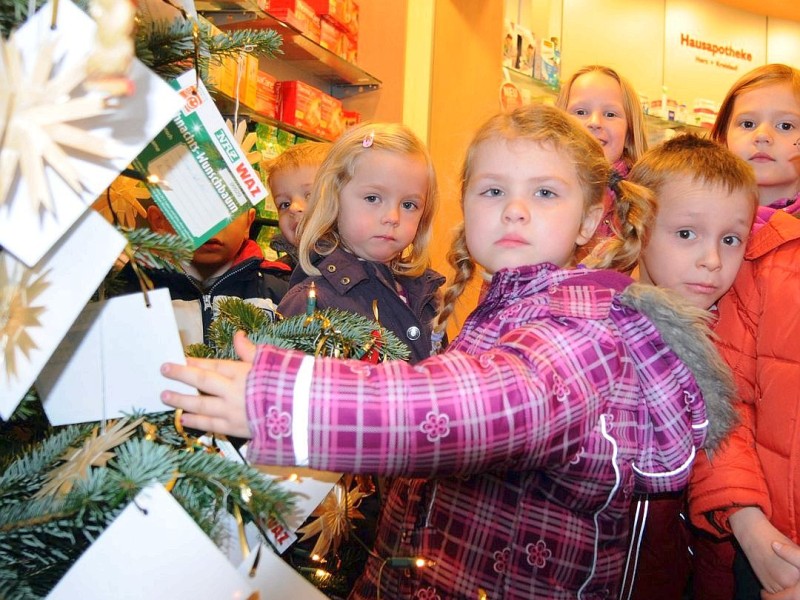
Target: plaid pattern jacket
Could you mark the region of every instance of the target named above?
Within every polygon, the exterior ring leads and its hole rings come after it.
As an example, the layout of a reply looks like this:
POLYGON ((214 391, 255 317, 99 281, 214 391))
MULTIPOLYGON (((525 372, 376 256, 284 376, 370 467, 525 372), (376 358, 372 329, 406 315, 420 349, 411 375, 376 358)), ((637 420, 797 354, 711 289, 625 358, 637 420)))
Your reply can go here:
POLYGON ((263 464, 295 464, 293 411, 306 411, 294 400, 296 376, 303 360, 313 360, 307 418, 309 465, 319 469, 430 479, 425 485, 401 477, 393 482, 379 527, 375 553, 351 596, 375 599, 378 584, 383 598, 475 599, 483 589, 490 598, 613 598, 617 593, 626 551, 628 505, 632 493, 680 490, 687 484, 689 463, 705 438, 707 413, 696 381, 645 316, 621 302, 619 293, 631 280, 609 272, 559 270, 551 264, 499 271, 486 296, 447 351, 414 365, 398 362, 371 365, 354 361, 309 358, 297 352, 261 347, 248 378, 247 409, 253 437, 248 457, 263 464), (388 557, 422 556, 435 564, 423 569, 394 568, 388 557))

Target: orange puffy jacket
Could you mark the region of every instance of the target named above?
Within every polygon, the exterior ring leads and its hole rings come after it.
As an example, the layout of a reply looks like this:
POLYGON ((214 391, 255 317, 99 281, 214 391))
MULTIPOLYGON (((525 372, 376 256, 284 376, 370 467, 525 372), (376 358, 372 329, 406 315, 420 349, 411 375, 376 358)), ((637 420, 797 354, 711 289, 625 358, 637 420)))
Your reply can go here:
POLYGON ((704 453, 698 453, 689 490, 690 517, 695 525, 718 536, 730 534, 728 516, 743 506, 758 506, 776 528, 796 542, 800 541, 800 219, 778 210, 764 226, 754 232, 748 245, 744 263, 730 292, 724 296, 719 305, 720 319, 714 331, 720 336, 718 347, 735 374, 740 396, 738 410, 741 421, 723 445, 710 458, 704 453))

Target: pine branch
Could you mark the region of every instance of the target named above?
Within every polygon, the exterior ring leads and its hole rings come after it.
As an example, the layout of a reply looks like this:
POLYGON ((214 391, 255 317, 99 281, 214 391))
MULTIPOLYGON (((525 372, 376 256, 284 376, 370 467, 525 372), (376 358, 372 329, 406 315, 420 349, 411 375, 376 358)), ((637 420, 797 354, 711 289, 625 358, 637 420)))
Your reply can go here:
POLYGON ((178 18, 170 22, 147 22, 142 24, 137 31, 135 42, 136 54, 140 60, 158 74, 167 79, 173 78, 194 67, 197 60, 201 77, 206 80, 210 61, 220 61, 223 57, 238 55, 241 51, 258 56, 273 57, 281 52, 280 47, 283 39, 273 30, 243 30, 229 33, 213 34, 210 23, 201 18, 199 22, 199 42, 196 50, 195 46, 192 22, 178 18))
POLYGON ((133 259, 141 266, 147 268, 176 270, 182 262, 191 260, 194 252, 191 241, 175 234, 160 233, 144 228, 140 228, 128 231, 119 230, 126 236, 133 259))
POLYGON ((62 459, 67 450, 71 447, 79 445, 91 432, 92 425, 74 425, 65 428, 47 438, 35 447, 24 449, 22 453, 8 465, 0 476, 0 501, 1 513, 6 510, 11 503, 26 502, 42 485, 49 471, 55 463, 62 459))
POLYGON ((189 356, 237 359, 232 341, 235 333, 240 330, 245 331, 253 342, 259 344, 268 344, 282 348, 299 350, 317 356, 329 356, 360 359, 369 351, 377 351, 379 360, 407 360, 411 351, 394 333, 381 326, 375 321, 354 313, 333 308, 316 311, 311 318, 301 315, 272 322, 267 313, 237 298, 229 298, 220 304, 219 314, 209 328, 210 347, 197 343, 188 349, 189 356))

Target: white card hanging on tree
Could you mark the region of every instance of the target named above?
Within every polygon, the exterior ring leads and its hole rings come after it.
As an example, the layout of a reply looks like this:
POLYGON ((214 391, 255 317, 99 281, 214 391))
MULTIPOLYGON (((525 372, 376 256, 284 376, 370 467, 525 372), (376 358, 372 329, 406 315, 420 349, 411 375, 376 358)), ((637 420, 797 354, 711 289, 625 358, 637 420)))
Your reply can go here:
POLYGON ((249 579, 251 585, 261 594, 260 598, 265 600, 271 598, 290 598, 294 600, 325 600, 327 597, 304 577, 291 567, 273 551, 267 546, 261 545, 254 548, 239 566, 239 572, 249 579))
POLYGON ((129 96, 112 96, 84 87, 87 77, 86 64, 95 44, 96 23, 70 1, 61 1, 56 4, 55 29, 51 27, 54 6, 49 2, 0 46, 4 58, 0 63, 0 125, 3 143, 0 153, 0 245, 30 267, 34 266, 99 195, 178 111, 182 103, 177 93, 165 82, 137 60, 133 59, 129 76, 136 90, 129 96))
POLYGON ((106 301, 87 305, 40 374, 35 384, 50 423, 55 426, 121 417, 138 411, 147 414, 174 410, 160 402, 160 391, 170 388, 185 394, 196 394, 196 389, 161 376, 160 367, 164 362, 186 363, 178 332, 168 289, 162 288, 148 292, 150 307, 146 306, 144 294, 139 293, 116 297, 106 301))
POLYGON ((144 598, 239 600, 258 598, 247 578, 242 576, 162 485, 154 484, 141 491, 68 571, 48 596, 47 600, 109 600, 138 600, 144 598))
POLYGON ((0 417, 8 419, 60 342, 125 247, 126 239, 94 211, 86 211, 44 258, 31 270, 6 252, 0 252, 0 317, 0 417))

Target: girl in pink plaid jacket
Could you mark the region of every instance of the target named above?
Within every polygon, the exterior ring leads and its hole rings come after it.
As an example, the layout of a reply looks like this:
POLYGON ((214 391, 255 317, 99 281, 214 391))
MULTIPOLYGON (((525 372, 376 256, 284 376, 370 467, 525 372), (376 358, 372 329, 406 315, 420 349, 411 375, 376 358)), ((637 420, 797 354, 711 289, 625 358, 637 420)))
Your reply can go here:
MULTIPOLYGON (((714 445, 730 424, 730 377, 711 344, 699 314, 665 292, 608 271, 571 268, 576 248, 590 238, 602 213, 602 200, 610 170, 597 141, 569 116, 554 107, 537 105, 494 116, 481 128, 467 151, 462 180, 463 223, 449 257, 456 271, 437 325, 443 327, 454 302, 479 265, 493 278, 487 294, 445 353, 411 365, 399 361, 379 364, 311 357, 298 352, 253 345, 239 333, 236 343, 242 362, 190 360, 188 366, 164 365, 164 374, 199 388, 200 396, 163 392, 166 404, 184 409, 183 424, 199 429, 252 437, 248 456, 256 463, 312 466, 319 469, 398 476, 389 492, 373 555, 352 592, 352 598, 525 598, 614 598, 618 592, 628 536, 628 508, 632 492, 682 490, 697 449, 714 445), (409 488, 404 477, 429 478, 425 486, 409 488), (424 567, 412 567, 411 557, 421 557, 424 567)), ((643 189, 621 181, 622 202, 630 203, 625 227, 637 228, 643 221, 643 189)), ((626 231, 624 252, 638 258, 641 239, 626 231)))

